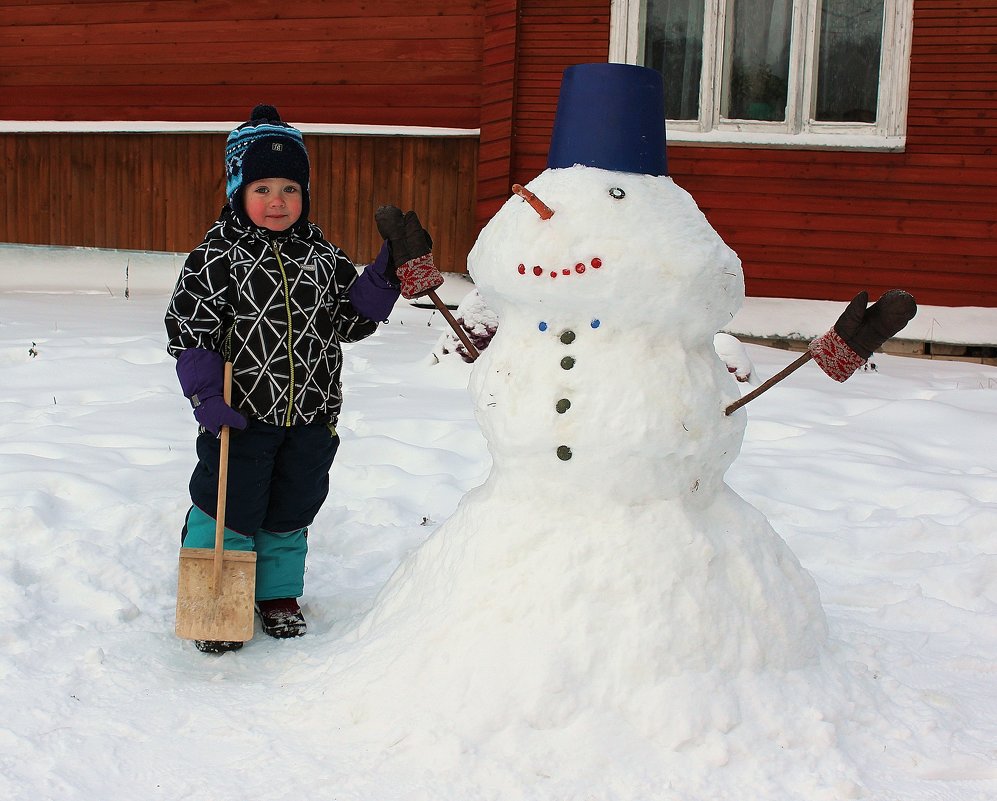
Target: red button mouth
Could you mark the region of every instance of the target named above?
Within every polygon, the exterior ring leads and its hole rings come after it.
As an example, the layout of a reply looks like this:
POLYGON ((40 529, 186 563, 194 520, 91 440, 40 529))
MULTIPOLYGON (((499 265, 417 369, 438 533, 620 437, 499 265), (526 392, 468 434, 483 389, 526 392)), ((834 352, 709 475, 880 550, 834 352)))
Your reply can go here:
POLYGON ((567 266, 549 270, 540 265, 534 265, 530 268, 524 263, 519 263, 516 269, 520 275, 526 275, 531 273, 537 277, 541 277, 546 273, 552 279, 561 276, 583 275, 589 268, 597 270, 603 266, 602 258, 594 257, 586 263, 582 262, 578 262, 572 266, 567 266))

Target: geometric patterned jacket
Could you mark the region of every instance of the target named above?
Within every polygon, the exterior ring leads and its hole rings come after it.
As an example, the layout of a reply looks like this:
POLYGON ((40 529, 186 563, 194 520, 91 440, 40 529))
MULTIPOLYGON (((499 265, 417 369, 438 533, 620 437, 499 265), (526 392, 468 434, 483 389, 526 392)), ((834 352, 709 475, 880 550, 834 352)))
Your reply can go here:
POLYGON ((233 363, 232 407, 244 414, 277 426, 336 421, 342 405, 340 342, 356 342, 374 333, 378 324, 357 312, 348 299, 348 290, 359 275, 355 266, 339 248, 327 242, 318 226, 306 222, 280 234, 241 225, 230 207, 226 206, 199 246, 189 254, 177 282, 165 319, 169 351, 175 358, 184 350, 193 347, 216 351, 233 363))

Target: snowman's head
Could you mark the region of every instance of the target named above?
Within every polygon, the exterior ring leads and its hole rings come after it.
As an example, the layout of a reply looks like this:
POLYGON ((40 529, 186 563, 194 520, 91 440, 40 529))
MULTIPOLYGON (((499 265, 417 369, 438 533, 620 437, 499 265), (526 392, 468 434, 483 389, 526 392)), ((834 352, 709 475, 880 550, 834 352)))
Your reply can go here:
POLYGON ((648 326, 686 340, 711 335, 728 323, 743 302, 743 276, 739 259, 712 228, 690 195, 667 177, 612 171, 593 167, 575 166, 546 170, 525 187, 554 213, 546 219, 524 199, 514 194, 483 229, 468 258, 469 271, 485 299, 496 309, 501 324, 504 308, 514 307, 519 313, 533 305, 541 316, 576 313, 648 326))

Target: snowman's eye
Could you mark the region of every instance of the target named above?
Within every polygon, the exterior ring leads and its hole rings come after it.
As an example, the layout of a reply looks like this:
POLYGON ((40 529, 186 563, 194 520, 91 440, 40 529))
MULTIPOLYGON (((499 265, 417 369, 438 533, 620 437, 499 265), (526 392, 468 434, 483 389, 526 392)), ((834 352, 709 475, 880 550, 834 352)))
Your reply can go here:
POLYGON ((609 189, 609 195, 613 198, 617 200, 623 199, 626 195, 625 191, 621 188, 617 187, 613 187, 609 189))

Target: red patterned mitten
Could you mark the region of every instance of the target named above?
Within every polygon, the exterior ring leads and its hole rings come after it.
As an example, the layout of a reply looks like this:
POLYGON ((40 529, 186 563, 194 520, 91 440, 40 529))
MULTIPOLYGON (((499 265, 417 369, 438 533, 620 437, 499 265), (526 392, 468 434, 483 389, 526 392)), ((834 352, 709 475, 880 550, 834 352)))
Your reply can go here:
POLYGON ((431 252, 405 262, 397 267, 397 274, 400 285, 401 295, 408 300, 420 297, 440 287, 445 282, 442 274, 436 269, 432 253, 431 252))
POLYGON ((815 361, 826 374, 837 382, 844 382, 867 361, 858 354, 832 329, 825 334, 811 341, 808 348, 815 361))
POLYGON ((387 241, 390 252, 390 268, 400 286, 401 295, 406 299, 416 298, 436 289, 444 283, 443 277, 435 267, 432 252, 432 238, 422 226, 415 211, 402 212, 398 207, 387 205, 378 208, 374 215, 379 233, 387 241))

